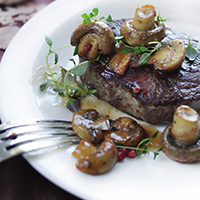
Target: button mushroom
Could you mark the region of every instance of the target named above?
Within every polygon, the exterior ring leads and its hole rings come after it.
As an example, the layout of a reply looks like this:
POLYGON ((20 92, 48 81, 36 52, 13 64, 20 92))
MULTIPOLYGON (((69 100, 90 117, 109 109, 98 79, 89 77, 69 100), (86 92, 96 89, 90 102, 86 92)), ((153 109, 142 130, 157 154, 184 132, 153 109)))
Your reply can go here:
POLYGON ((194 110, 188 106, 182 105, 176 109, 174 116, 173 123, 167 127, 166 128, 163 133, 161 139, 163 147, 163 151, 166 155, 172 159, 180 162, 189 163, 197 161, 200 161, 200 122, 198 113, 194 110))
POLYGON ((180 66, 184 60, 185 58, 185 52, 186 54, 185 47, 183 41, 179 40, 170 40, 162 45, 162 47, 152 55, 149 61, 149 64, 153 64, 154 66, 160 70, 165 71, 170 71, 174 70, 180 66))
POLYGON ((115 43, 114 34, 112 30, 106 23, 99 21, 95 22, 91 22, 87 24, 82 24, 77 27, 73 33, 71 37, 71 45, 75 46, 78 45, 78 54, 83 57, 89 60, 95 59, 99 53, 100 50, 103 55, 107 55, 113 52, 115 48, 115 43))
POLYGON ((119 143, 125 146, 136 146, 138 145, 140 141, 146 137, 146 133, 144 129, 134 120, 130 118, 126 117, 121 117, 114 121, 114 122, 112 125, 112 129, 109 131, 104 131, 104 138, 106 139, 110 139, 115 142, 119 143))
POLYGON ((135 14, 134 18, 123 23, 120 32, 124 37, 124 41, 128 44, 132 46, 142 45, 143 44, 148 45, 149 42, 154 41, 160 41, 164 38, 165 34, 165 27, 163 23, 156 20, 155 19, 156 14, 155 7, 151 5, 146 5, 137 8, 135 14))
POLYGON ((105 173, 113 168, 113 167, 117 161, 118 157, 118 150, 116 146, 112 141, 107 140, 103 141, 99 147, 95 147, 94 145, 87 141, 82 140, 81 142, 73 153, 74 157, 77 158, 78 162, 76 163, 76 167, 81 171, 88 174, 96 175, 105 173))
POLYGON ((99 116, 98 112, 96 110, 92 109, 82 109, 74 114, 72 120, 72 127, 79 137, 93 143, 94 144, 98 144, 102 139, 103 135, 102 130, 110 130, 110 123, 109 116, 99 116))

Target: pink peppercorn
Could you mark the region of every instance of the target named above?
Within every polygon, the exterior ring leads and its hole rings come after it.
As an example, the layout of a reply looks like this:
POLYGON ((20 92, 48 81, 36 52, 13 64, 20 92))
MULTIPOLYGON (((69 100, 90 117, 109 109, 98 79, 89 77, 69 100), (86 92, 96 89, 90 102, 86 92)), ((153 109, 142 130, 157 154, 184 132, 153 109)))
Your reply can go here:
POLYGON ((122 148, 121 151, 124 155, 125 156, 127 156, 129 151, 125 148, 122 148))
POLYGON ((91 48, 90 45, 89 46, 88 44, 84 46, 84 52, 87 53, 89 52, 91 48))
POLYGON ((130 158, 134 158, 136 155, 136 151, 132 149, 128 152, 128 157, 130 158))
POLYGON ((125 159, 123 158, 127 157, 123 154, 125 153, 122 153, 120 150, 118 153, 118 160, 121 161, 125 159))

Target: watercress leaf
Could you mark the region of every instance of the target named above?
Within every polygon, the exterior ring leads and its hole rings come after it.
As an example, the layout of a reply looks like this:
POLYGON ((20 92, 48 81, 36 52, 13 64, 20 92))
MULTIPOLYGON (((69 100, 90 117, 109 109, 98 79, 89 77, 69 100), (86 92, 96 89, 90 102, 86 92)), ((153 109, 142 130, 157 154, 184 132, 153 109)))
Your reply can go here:
POLYGON ((193 47, 192 46, 190 42, 190 38, 188 38, 188 45, 186 49, 186 56, 190 61, 194 61, 196 58, 198 53, 197 52, 195 48, 193 47))
POLYGON ((143 53, 139 60, 138 65, 139 66, 141 66, 145 64, 149 61, 151 54, 152 53, 143 53))
POLYGON ((83 62, 77 65, 73 68, 71 69, 70 70, 71 73, 76 75, 77 76, 81 76, 86 72, 88 65, 88 61, 84 61, 86 62, 83 62))
POLYGON ((94 17, 94 13, 90 12, 92 13, 89 13, 89 17, 91 18, 94 17))
POLYGON ((91 20, 85 19, 83 21, 84 24, 88 24, 90 21, 91 20))
POLYGON ((55 54, 54 63, 55 64, 59 63, 58 62, 58 57, 59 57, 57 53, 53 53, 55 54))
POLYGON ((76 112, 81 109, 80 108, 79 101, 77 99, 73 99, 71 98, 67 101, 66 106, 71 112, 76 112))
POLYGON ((99 9, 97 7, 92 10, 92 11, 95 17, 96 16, 97 16, 99 12, 99 9))
POLYGON ((45 90, 47 86, 50 81, 49 79, 48 81, 46 81, 40 85, 40 91, 44 91, 45 90))
POLYGON ((50 48, 52 45, 53 44, 51 39, 46 35, 44 36, 45 38, 46 43, 49 45, 50 48))
POLYGON ((83 17, 84 19, 88 17, 88 14, 85 13, 81 15, 82 19, 83 17))
POLYGON ((106 21, 111 22, 112 22, 112 18, 110 14, 106 19, 106 21))
POLYGON ((78 55, 78 45, 76 45, 75 50, 74 48, 73 56, 78 55))

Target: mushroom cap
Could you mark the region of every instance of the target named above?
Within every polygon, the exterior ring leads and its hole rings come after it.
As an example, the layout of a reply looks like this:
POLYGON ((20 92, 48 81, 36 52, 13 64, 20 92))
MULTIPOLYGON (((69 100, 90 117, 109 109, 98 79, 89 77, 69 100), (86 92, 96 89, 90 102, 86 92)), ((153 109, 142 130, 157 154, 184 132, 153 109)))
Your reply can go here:
POLYGON ((176 143, 176 142, 171 133, 172 124, 168 126, 167 126, 163 132, 161 139, 163 151, 168 157, 176 161, 183 163, 190 163, 200 161, 200 139, 198 140, 196 144, 185 146, 176 143))
POLYGON ((87 34, 89 33, 93 33, 97 35, 99 37, 100 45, 99 43, 99 48, 102 52, 102 54, 106 55, 111 53, 114 51, 115 47, 115 37, 113 32, 111 28, 105 22, 99 21, 95 21, 97 22, 91 22, 87 24, 80 24, 74 31, 71 37, 71 45, 75 46, 79 44, 82 37, 87 34))
POLYGON ((123 34, 124 38, 124 41, 128 44, 132 46, 143 45, 141 44, 148 45, 149 42, 154 41, 161 41, 165 36, 165 27, 164 23, 157 21, 155 21, 155 26, 153 29, 147 30, 136 30, 133 24, 133 20, 126 20, 122 25, 120 31, 122 36, 123 34))

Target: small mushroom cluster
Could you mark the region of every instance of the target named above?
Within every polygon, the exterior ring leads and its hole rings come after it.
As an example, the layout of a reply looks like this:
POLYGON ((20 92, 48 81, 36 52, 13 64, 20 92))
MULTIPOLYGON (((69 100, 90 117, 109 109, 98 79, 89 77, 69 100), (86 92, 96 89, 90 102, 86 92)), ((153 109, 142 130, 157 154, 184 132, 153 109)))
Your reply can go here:
POLYGON ((194 110, 188 106, 184 105, 180 105, 176 110, 174 116, 173 123, 165 128, 161 138, 162 141, 163 151, 170 158, 179 162, 188 163, 199 161, 200 161, 200 122, 198 113, 194 110))
POLYGON ((116 142, 126 146, 136 146, 140 141, 146 137, 146 133, 143 128, 132 119, 127 117, 122 117, 114 121, 110 120, 107 116, 100 116, 96 110, 90 109, 84 109, 77 112, 73 115, 72 122, 72 126, 74 130, 77 134, 82 140, 81 141, 73 153, 73 155, 77 160, 76 167, 82 172, 95 175, 105 173, 113 168, 118 159, 118 149, 114 143, 116 142))
MULTIPOLYGON (((104 55, 108 55, 112 53, 117 50, 117 52, 108 64, 107 69, 123 76, 132 58, 132 54, 121 53, 122 48, 116 48, 115 41, 115 36, 110 26, 108 26, 105 22, 101 21, 96 21, 94 22, 90 22, 87 24, 82 24, 77 27, 73 33, 71 37, 71 44, 74 46, 78 45, 78 54, 88 60, 92 60, 98 57, 99 53, 104 55)), ((157 20, 155 7, 151 5, 144 5, 146 6, 141 6, 136 9, 133 19, 128 20, 123 23, 120 29, 120 34, 123 38, 122 47, 124 43, 131 46, 139 46, 143 45, 148 46, 152 42, 161 42, 165 35, 165 24, 161 21, 157 20)), ((185 57, 185 48, 184 43, 180 40, 172 40, 163 44, 161 48, 156 51, 152 56, 150 60, 147 64, 153 65, 156 68, 163 71, 170 71, 174 70, 179 67, 182 63, 185 57)))

